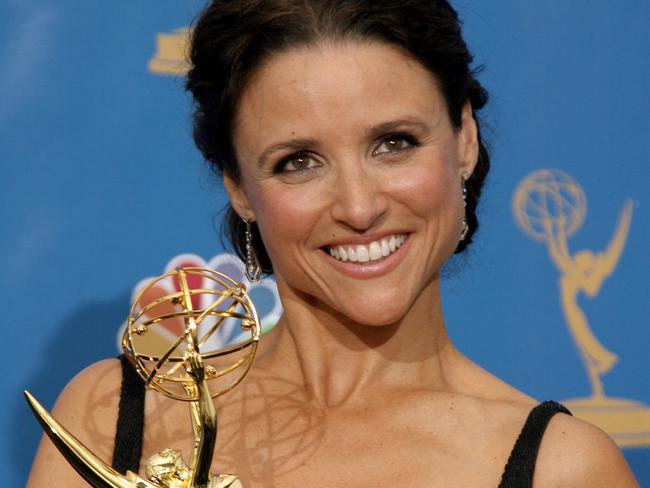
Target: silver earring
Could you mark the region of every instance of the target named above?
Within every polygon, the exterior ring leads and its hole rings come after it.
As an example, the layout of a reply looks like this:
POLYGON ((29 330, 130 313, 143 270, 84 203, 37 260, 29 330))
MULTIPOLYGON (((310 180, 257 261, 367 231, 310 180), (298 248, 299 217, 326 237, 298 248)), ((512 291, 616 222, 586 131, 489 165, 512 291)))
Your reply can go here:
POLYGON ((251 282, 256 282, 260 280, 261 274, 261 267, 256 254, 253 244, 253 238, 251 228, 251 220, 247 218, 242 218, 246 225, 245 234, 245 246, 246 250, 245 273, 246 278, 251 282))
MULTIPOLYGON (((467 203, 467 193, 466 182, 469 178, 470 175, 466 172, 462 172, 462 194, 463 204, 466 209, 467 203)), ((460 241, 464 241, 467 236, 469 229, 468 222, 465 214, 462 221, 462 228, 460 237, 460 241)))

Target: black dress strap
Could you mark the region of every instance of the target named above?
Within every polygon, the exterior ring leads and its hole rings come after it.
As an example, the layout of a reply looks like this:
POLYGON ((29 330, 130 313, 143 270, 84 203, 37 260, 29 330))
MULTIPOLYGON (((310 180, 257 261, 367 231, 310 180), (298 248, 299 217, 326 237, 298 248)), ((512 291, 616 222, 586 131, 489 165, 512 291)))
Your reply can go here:
POLYGON ((532 409, 518 438, 512 450, 504 471, 499 488, 531 488, 537 455, 545 429, 553 416, 557 413, 572 414, 562 405, 553 401, 545 401, 532 409))
POLYGON ((145 391, 144 382, 124 355, 119 356, 122 368, 122 381, 112 466, 117 471, 124 474, 128 470, 138 473, 142 449, 142 445, 144 425, 144 407, 145 391))

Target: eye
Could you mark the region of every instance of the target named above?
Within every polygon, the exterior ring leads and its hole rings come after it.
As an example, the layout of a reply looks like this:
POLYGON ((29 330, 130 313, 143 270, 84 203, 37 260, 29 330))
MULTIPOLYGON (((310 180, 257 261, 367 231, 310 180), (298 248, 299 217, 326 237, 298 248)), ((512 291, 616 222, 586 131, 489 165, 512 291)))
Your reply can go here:
POLYGON ((275 173, 290 173, 301 172, 313 169, 319 166, 319 163, 312 158, 308 153, 296 153, 283 158, 276 166, 274 170, 275 173))
POLYGON ((400 133, 402 134, 391 134, 386 136, 381 140, 381 144, 372 152, 373 156, 384 154, 388 154, 403 151, 419 145, 417 140, 412 135, 400 133))

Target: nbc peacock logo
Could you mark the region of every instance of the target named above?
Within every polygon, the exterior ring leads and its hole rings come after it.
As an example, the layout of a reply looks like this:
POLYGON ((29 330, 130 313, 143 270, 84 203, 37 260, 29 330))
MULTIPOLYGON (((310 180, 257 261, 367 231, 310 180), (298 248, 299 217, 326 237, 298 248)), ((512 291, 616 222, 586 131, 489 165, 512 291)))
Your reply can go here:
MULTIPOLYGON (((194 254, 181 254, 171 259, 164 268, 164 274, 180 267, 196 267, 213 269, 227 275, 235 281, 244 284, 258 311, 262 327, 262 334, 273 328, 283 313, 275 281, 269 277, 264 278, 257 282, 249 282, 245 276, 243 263, 235 254, 223 253, 213 257, 208 261, 194 254)), ((168 350, 185 330, 185 324, 182 316, 176 319, 166 320, 157 327, 150 329, 147 339, 151 348, 155 350, 168 350)), ((227 318, 204 346, 210 350, 216 350, 242 341, 242 331, 235 319, 227 318)), ((143 303, 152 303, 161 298, 177 292, 181 289, 177 277, 174 273, 150 286, 139 300, 143 303)), ((215 284, 210 280, 198 275, 188 275, 188 285, 193 289, 209 289, 215 284)), ((135 299, 140 293, 155 277, 141 279, 132 290, 131 301, 135 299)), ((123 323, 117 333, 116 340, 118 352, 122 351, 122 335, 127 324, 123 323)), ((157 307, 157 313, 167 313, 173 317, 174 310, 162 310, 161 307, 174 307, 172 303, 166 301, 157 307)), ((193 303, 194 309, 207 309, 211 303, 193 303)), ((196 295, 192 300, 211 300, 211 294, 196 295)), ((208 320, 204 325, 209 326, 208 320)))

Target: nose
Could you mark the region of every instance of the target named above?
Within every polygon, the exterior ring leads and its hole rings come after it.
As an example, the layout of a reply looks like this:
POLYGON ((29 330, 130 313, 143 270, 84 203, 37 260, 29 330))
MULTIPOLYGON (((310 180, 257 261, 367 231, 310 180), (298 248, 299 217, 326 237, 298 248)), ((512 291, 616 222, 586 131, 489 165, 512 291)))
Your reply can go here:
POLYGON ((365 231, 380 224, 387 212, 388 206, 388 199, 383 191, 380 179, 370 171, 366 171, 362 163, 345 166, 338 174, 334 185, 334 201, 331 212, 334 220, 356 231, 365 231))

